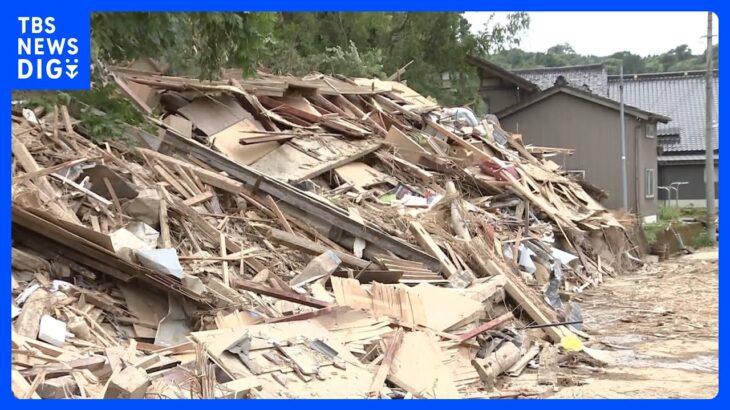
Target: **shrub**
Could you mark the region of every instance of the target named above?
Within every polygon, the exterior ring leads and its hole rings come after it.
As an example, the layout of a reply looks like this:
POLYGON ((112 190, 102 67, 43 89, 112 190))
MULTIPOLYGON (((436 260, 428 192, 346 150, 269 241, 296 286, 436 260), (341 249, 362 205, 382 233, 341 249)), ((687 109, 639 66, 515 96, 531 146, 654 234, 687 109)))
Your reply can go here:
POLYGON ((693 246, 696 248, 708 247, 713 245, 712 234, 707 229, 703 229, 693 240, 693 246))

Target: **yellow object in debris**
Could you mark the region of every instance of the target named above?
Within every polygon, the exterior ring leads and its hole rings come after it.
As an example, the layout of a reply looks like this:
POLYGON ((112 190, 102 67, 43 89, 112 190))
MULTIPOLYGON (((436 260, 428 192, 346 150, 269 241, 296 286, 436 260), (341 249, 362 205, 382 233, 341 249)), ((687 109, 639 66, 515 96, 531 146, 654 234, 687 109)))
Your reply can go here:
POLYGON ((582 350, 583 346, 582 342, 580 338, 574 335, 567 336, 563 336, 560 343, 562 348, 567 351, 572 352, 577 352, 582 350))

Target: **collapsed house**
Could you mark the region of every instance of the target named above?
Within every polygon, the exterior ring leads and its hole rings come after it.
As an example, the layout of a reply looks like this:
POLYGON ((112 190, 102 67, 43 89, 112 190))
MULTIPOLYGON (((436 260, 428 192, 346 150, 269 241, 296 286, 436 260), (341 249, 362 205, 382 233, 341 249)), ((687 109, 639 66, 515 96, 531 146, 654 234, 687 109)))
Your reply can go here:
POLYGON ((577 350, 589 336, 581 327, 580 308, 570 297, 642 262, 630 232, 631 218, 609 213, 550 159, 565 150, 531 146, 490 121, 479 121, 460 110, 443 108, 399 82, 317 75, 301 78, 262 75, 251 81, 229 72, 227 81, 206 82, 117 67, 115 74, 118 86, 160 131, 157 135, 129 127, 136 148, 110 142, 96 145, 63 106, 51 112, 16 110, 13 116, 12 390, 18 397, 157 398, 440 398, 500 396, 505 379, 538 368, 540 385, 557 386, 557 352, 577 350))

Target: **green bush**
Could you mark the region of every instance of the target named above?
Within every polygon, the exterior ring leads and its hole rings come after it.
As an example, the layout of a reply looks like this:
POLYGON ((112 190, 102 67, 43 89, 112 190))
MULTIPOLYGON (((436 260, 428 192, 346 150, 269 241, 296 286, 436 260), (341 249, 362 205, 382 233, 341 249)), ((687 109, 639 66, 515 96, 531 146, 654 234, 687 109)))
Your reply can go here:
POLYGON ((647 240, 650 245, 656 242, 658 233, 662 231, 667 228, 668 224, 666 221, 659 220, 659 221, 655 223, 645 224, 643 228, 644 228, 644 232, 647 240))
POLYGON ((668 207, 667 206, 659 208, 658 217, 661 220, 667 221, 671 221, 679 219, 683 211, 679 208, 673 207, 668 207))
POLYGON ((702 230, 693 240, 693 246, 696 248, 708 247, 713 245, 712 234, 706 229, 702 230))

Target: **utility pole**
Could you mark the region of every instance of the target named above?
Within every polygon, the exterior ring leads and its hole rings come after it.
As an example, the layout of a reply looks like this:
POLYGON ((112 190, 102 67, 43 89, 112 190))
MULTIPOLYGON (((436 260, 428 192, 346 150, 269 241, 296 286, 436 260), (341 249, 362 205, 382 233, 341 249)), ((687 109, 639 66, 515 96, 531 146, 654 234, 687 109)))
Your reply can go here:
POLYGON ((623 202, 623 208, 629 211, 628 202, 627 173, 626 146, 624 104, 624 87, 623 68, 623 64, 621 64, 620 69, 620 123, 621 145, 621 164, 622 180, 623 202))
POLYGON ((715 240, 715 224, 714 220, 715 208, 715 185, 714 158, 714 151, 713 102, 713 98, 712 47, 712 12, 708 12, 707 33, 707 48, 706 55, 707 59, 706 80, 706 125, 705 144, 706 156, 705 160, 706 190, 706 214, 709 237, 714 244, 715 240))

